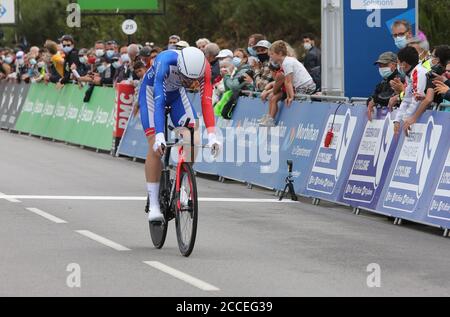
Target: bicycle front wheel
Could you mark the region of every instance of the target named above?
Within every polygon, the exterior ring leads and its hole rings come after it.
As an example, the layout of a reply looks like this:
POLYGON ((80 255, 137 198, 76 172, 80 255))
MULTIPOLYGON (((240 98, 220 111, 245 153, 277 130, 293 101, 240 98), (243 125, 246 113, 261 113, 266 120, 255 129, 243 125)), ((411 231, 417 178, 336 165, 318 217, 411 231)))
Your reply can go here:
POLYGON ((196 178, 192 168, 189 164, 183 163, 179 177, 180 177, 180 191, 177 195, 176 208, 176 227, 178 243, 180 251, 183 256, 188 257, 191 255, 194 248, 197 233, 198 215, 198 198, 196 178))

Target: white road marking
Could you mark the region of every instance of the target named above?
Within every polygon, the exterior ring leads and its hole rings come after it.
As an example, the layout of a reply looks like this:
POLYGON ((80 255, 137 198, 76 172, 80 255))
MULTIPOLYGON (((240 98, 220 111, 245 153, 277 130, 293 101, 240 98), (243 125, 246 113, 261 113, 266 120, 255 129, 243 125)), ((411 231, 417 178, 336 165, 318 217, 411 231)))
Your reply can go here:
POLYGON ((63 224, 67 223, 66 221, 52 215, 39 209, 35 208, 25 208, 29 211, 55 223, 59 224, 63 224))
POLYGON ((144 261, 144 263, 154 268, 172 276, 187 283, 204 291, 220 291, 220 289, 210 284, 191 276, 187 274, 172 268, 162 263, 154 261, 144 261))
POLYGON ((130 249, 123 246, 108 239, 86 230, 78 230, 76 232, 86 237, 99 243, 109 247, 118 251, 131 251, 130 249))
POLYGON ((10 196, 3 193, 0 193, 0 199, 4 199, 10 202, 17 203, 21 203, 21 201, 15 198, 11 197, 10 196))
MULTIPOLYGON (((36 195, 5 195, 4 197, 0 196, 0 198, 9 199, 36 200, 63 200, 96 201, 146 201, 147 197, 107 196, 58 196, 36 195)), ((225 202, 234 203, 238 202, 247 203, 296 203, 287 199, 280 202, 277 199, 258 199, 236 198, 199 198, 199 202, 225 202)))

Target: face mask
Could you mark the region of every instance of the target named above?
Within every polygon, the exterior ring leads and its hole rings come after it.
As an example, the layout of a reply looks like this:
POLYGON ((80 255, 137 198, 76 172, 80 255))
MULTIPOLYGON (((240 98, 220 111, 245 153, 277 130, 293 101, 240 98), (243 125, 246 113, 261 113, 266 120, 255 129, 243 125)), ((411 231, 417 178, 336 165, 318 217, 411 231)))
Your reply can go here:
POLYGON ((105 65, 101 65, 97 67, 98 74, 99 72, 100 74, 104 72, 106 70, 106 66, 105 65))
POLYGON ((401 36, 403 37, 397 37, 395 40, 395 45, 398 47, 396 48, 402 49, 406 47, 407 45, 407 41, 406 36, 401 36))
POLYGON ((242 61, 242 59, 238 57, 234 57, 233 60, 233 64, 235 67, 239 67, 241 65, 242 61))
POLYGON ((263 63, 267 62, 270 58, 268 54, 258 54, 258 59, 263 63))
POLYGON ((79 60, 81 64, 87 64, 87 59, 84 57, 80 57, 79 60))
POLYGON ((104 55, 105 54, 103 49, 97 49, 96 52, 96 56, 99 57, 103 57, 104 55))
POLYGON ((305 50, 308 51, 312 49, 312 44, 310 43, 305 43, 304 46, 305 50))
POLYGON ((112 58, 113 57, 115 52, 113 51, 115 50, 108 50, 106 53, 108 58, 112 58))
POLYGON ((254 49, 253 47, 248 47, 247 49, 249 54, 254 57, 257 57, 257 53, 254 49))
POLYGON ((35 59, 31 59, 30 61, 30 65, 32 65, 33 66, 37 64, 37 61, 35 59))
POLYGON ((130 58, 128 54, 123 54, 122 56, 121 54, 121 59, 123 63, 125 63, 130 62, 130 58))
POLYGON ((63 49, 64 53, 69 54, 73 49, 73 47, 63 47, 63 49))
POLYGON ((11 64, 13 60, 12 57, 9 56, 4 59, 4 60, 6 64, 11 64))
POLYGON ((169 45, 168 48, 168 50, 176 50, 177 48, 177 46, 175 45, 169 45))
POLYGON ((115 62, 111 65, 116 69, 117 69, 122 65, 118 62, 115 62))
POLYGON ((390 77, 393 73, 393 72, 390 67, 387 67, 383 68, 379 68, 379 72, 381 76, 381 77, 385 79, 390 77))
POLYGON ((402 78, 406 77, 406 73, 404 71, 399 64, 397 67, 397 69, 401 77, 404 77, 402 78))

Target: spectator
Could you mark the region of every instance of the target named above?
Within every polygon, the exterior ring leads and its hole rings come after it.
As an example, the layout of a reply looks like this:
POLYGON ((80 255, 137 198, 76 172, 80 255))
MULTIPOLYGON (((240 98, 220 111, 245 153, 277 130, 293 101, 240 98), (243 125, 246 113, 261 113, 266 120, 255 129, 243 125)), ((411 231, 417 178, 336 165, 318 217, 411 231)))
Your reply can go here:
POLYGON ((173 35, 169 37, 169 40, 167 49, 170 50, 175 50, 176 48, 176 44, 182 39, 177 35, 173 35))
POLYGON ((286 98, 285 78, 284 73, 279 64, 274 64, 271 60, 269 67, 272 73, 271 75, 274 80, 267 85, 264 90, 261 94, 261 98, 263 102, 269 101, 269 112, 265 115, 258 121, 262 127, 272 127, 276 126, 275 119, 278 113, 278 104, 281 100, 286 98))
POLYGON ((94 50, 95 48, 95 54, 98 59, 103 58, 105 55, 105 49, 106 47, 104 41, 100 40, 96 42, 95 45, 94 50))
POLYGON ((180 41, 174 46, 176 46, 176 50, 182 50, 182 49, 190 47, 189 43, 185 41, 180 41))
POLYGON ((69 35, 64 35, 61 39, 63 50, 65 54, 64 69, 64 77, 58 82, 62 85, 68 83, 72 74, 72 70, 71 68, 73 64, 78 68, 80 63, 78 54, 78 50, 75 47, 75 43, 73 37, 69 35))
POLYGON ((261 41, 266 40, 265 36, 261 34, 253 34, 249 36, 248 42, 248 46, 247 51, 249 55, 249 63, 251 67, 255 67, 255 64, 258 62, 257 53, 255 49, 255 45, 261 41))
POLYGON ((64 73, 64 59, 63 57, 58 50, 58 45, 54 42, 49 40, 45 42, 45 47, 48 51, 51 57, 50 58, 51 65, 48 70, 48 75, 47 73, 46 80, 47 82, 56 83, 63 77, 64 73))
POLYGON ((425 98, 424 93, 426 88, 427 80, 427 71, 419 62, 419 55, 416 49, 410 47, 406 47, 398 52, 398 67, 399 73, 403 73, 406 79, 407 86, 405 90, 405 95, 397 113, 394 123, 395 127, 394 129, 397 136, 400 132, 401 122, 404 121, 404 130, 407 135, 411 127, 422 114, 417 111, 421 102, 425 98))
POLYGON ((39 47, 34 46, 32 47, 31 47, 29 52, 31 56, 32 56, 37 59, 39 58, 40 51, 39 47))
POLYGON ((441 95, 447 102, 446 103, 450 102, 450 61, 447 63, 445 75, 446 77, 446 81, 444 82, 439 80, 435 80, 432 82, 436 85, 435 90, 436 93, 441 95))
POLYGON ((309 33, 303 36, 303 45, 306 53, 304 61, 304 65, 306 69, 310 72, 315 68, 317 67, 321 67, 321 51, 316 46, 315 36, 313 34, 309 33))
POLYGON ((395 93, 390 84, 390 81, 400 76, 397 69, 397 61, 398 59, 396 54, 392 52, 386 52, 381 55, 375 63, 378 67, 380 75, 383 79, 376 87, 374 92, 367 102, 368 106, 368 117, 369 121, 372 121, 372 115, 375 108, 384 108, 389 106, 389 100, 393 97, 395 93))
POLYGON ((13 71, 13 66, 14 58, 11 51, 7 50, 4 50, 3 53, 2 57, 0 59, 0 74, 2 74, 1 77, 5 78, 9 76, 13 71))
POLYGON ((198 48, 204 52, 206 46, 212 42, 206 38, 202 38, 198 40, 197 40, 196 44, 197 48, 198 48))
POLYGON ((113 85, 115 70, 111 63, 109 63, 107 58, 103 57, 98 63, 97 68, 98 73, 94 75, 93 84, 97 86, 112 85, 113 85))
POLYGON ((223 78, 224 87, 225 91, 231 90, 233 93, 238 94, 243 90, 254 90, 254 73, 249 64, 248 63, 248 59, 249 57, 245 49, 237 49, 234 53, 234 57, 232 61, 233 65, 236 69, 231 73, 225 74, 223 78))
POLYGON ((145 47, 139 52, 138 57, 146 66, 146 67, 148 70, 151 66, 152 62, 152 51, 149 47, 145 47))
POLYGON ((431 61, 431 55, 428 49, 426 49, 426 46, 423 40, 418 37, 412 37, 408 42, 408 46, 414 47, 418 52, 419 56, 419 62, 429 71, 431 71, 431 66, 432 68, 431 61))
POLYGON ((112 40, 110 41, 108 41, 105 46, 106 52, 106 57, 110 62, 114 55, 118 54, 118 46, 116 42, 117 41, 112 40))
POLYGON ((255 90, 259 91, 263 91, 269 83, 273 81, 272 74, 270 67, 270 61, 269 50, 271 45, 270 41, 264 40, 257 43, 254 48, 256 51, 258 58, 258 62, 254 63, 253 68, 255 72, 255 90))
POLYGON ((135 61, 138 55, 140 50, 138 45, 134 44, 132 44, 128 46, 128 55, 130 59, 131 66, 133 66, 133 64, 135 61))
POLYGON ((215 43, 211 43, 206 46, 204 51, 206 59, 207 59, 211 66, 211 77, 212 83, 216 83, 217 80, 220 76, 220 68, 219 61, 217 57, 219 54, 220 50, 219 46, 215 43))
POLYGON ((217 56, 217 58, 219 61, 219 62, 225 59, 233 59, 234 57, 234 55, 232 51, 228 49, 223 49, 225 50, 221 50, 217 56))
POLYGON ((313 94, 316 90, 316 85, 305 67, 295 58, 288 56, 288 44, 283 41, 277 41, 270 47, 270 55, 274 63, 281 65, 285 75, 285 83, 287 94, 286 104, 289 108, 296 94, 313 94))
POLYGON ((411 24, 406 20, 397 20, 399 21, 395 21, 392 27, 392 35, 395 41, 395 46, 396 44, 397 48, 402 49, 406 47, 408 43, 409 40, 413 37, 412 28, 411 24))
POLYGON ((82 77, 87 75, 91 69, 88 59, 88 50, 86 49, 81 49, 78 54, 79 59, 79 63, 77 68, 76 68, 78 75, 82 77))
POLYGON ((115 73, 114 79, 114 83, 121 83, 128 80, 130 81, 133 79, 132 76, 131 66, 130 62, 130 58, 128 54, 128 47, 126 46, 122 46, 119 51, 120 55, 121 66, 119 68, 115 73))
POLYGON ((232 59, 228 58, 226 58, 220 61, 220 74, 221 80, 214 84, 213 89, 213 103, 214 105, 218 103, 221 99, 226 90, 225 91, 225 86, 223 78, 227 75, 233 75, 235 68, 232 59))
POLYGON ((134 117, 137 117, 139 113, 140 108, 139 103, 139 97, 138 99, 141 83, 142 85, 142 80, 144 77, 147 71, 147 69, 145 65, 142 61, 137 61, 135 64, 135 75, 137 79, 134 84, 135 86, 135 92, 133 109, 133 113, 134 117))

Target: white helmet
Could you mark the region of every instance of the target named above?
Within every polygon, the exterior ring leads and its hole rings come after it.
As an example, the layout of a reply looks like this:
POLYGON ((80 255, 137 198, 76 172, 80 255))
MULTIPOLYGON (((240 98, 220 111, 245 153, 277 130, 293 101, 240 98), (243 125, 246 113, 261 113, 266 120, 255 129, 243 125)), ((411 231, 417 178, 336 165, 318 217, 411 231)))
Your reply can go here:
POLYGON ((189 47, 184 49, 179 53, 178 62, 178 68, 180 72, 184 77, 195 80, 204 77, 205 71, 207 61, 204 54, 200 49, 193 47, 189 47))

